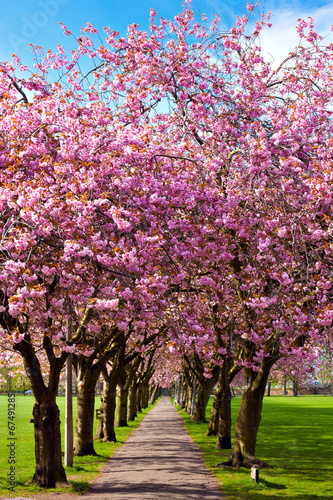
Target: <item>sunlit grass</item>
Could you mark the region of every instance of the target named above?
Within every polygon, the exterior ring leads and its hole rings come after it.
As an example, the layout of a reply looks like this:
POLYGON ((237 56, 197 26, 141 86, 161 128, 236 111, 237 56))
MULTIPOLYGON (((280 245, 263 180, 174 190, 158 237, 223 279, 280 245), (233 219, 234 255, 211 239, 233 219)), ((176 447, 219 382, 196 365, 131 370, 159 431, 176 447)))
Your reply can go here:
MULTIPOLYGON (((30 395, 15 395, 15 435, 16 439, 15 454, 15 479, 17 485, 13 494, 8 488, 9 454, 8 442, 10 437, 8 428, 7 407, 7 395, 0 395, 0 495, 8 497, 38 493, 41 489, 35 486, 25 484, 32 479, 35 468, 34 443, 34 431, 33 424, 28 421, 32 418, 32 411, 35 399, 30 395)), ((73 486, 69 491, 82 492, 86 491, 93 480, 104 465, 129 436, 152 407, 150 405, 148 409, 144 409, 133 422, 129 422, 128 427, 116 428, 117 443, 104 443, 95 441, 94 445, 97 456, 74 457, 74 466, 65 468, 67 479, 73 486)), ((65 397, 60 397, 56 399, 60 410, 62 445, 64 450, 65 397)), ((73 402, 74 423, 76 414, 76 397, 73 402)), ((100 407, 100 397, 96 397, 95 408, 100 407)), ((94 419, 94 432, 95 432, 98 420, 94 419)), ((60 489, 55 490, 51 489, 47 491, 63 491, 60 489)))
MULTIPOLYGON (((257 457, 273 465, 274 469, 260 469, 260 483, 256 485, 250 477, 250 471, 246 469, 215 468, 216 464, 226 460, 230 456, 230 451, 215 450, 216 437, 205 437, 207 424, 192 422, 187 414, 181 412, 185 425, 195 442, 202 448, 204 459, 221 484, 227 500, 251 500, 278 499, 307 500, 324 499, 331 500, 333 496, 333 398, 329 396, 279 397, 271 396, 264 399, 262 418, 259 430, 256 452, 257 457)), ((235 423, 240 402, 240 396, 232 399, 232 418, 235 423)), ((212 401, 212 397, 207 413, 208 419, 212 401)))

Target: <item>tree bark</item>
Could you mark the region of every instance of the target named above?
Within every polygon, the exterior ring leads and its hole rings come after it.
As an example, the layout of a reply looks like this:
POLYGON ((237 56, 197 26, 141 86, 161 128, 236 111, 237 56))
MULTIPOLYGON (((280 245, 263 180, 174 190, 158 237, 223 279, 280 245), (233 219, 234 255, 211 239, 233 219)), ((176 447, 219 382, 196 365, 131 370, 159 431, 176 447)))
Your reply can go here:
POLYGON ((225 359, 221 368, 219 372, 219 384, 221 388, 220 405, 219 413, 218 418, 218 427, 216 447, 218 449, 231 449, 231 394, 228 373, 229 364, 227 359, 225 359))
POLYGON ((267 396, 270 397, 271 389, 271 382, 268 382, 267 387, 267 396))
POLYGON ((76 372, 78 384, 77 407, 76 425, 75 429, 74 446, 74 455, 78 456, 93 455, 97 455, 94 449, 93 440, 94 406, 95 404, 95 387, 102 368, 98 363, 93 365, 91 359, 81 356, 75 360, 74 364, 76 372))
POLYGON ((260 372, 256 372, 251 369, 245 369, 245 373, 247 382, 247 386, 242 397, 240 408, 236 423, 235 432, 235 438, 232 453, 229 461, 219 464, 237 467, 243 466, 249 468, 255 465, 262 467, 269 466, 255 457, 255 450, 257 435, 261 418, 262 404, 267 381, 273 361, 265 358, 260 368, 260 372))
POLYGON ((202 379, 198 381, 198 392, 195 403, 194 412, 192 418, 193 421, 199 421, 206 422, 206 409, 210 396, 212 390, 217 380, 216 376, 209 379, 202 377, 202 379))
POLYGON ((34 429, 35 439, 35 447, 36 467, 33 482, 45 488, 54 488, 67 482, 65 471, 62 464, 61 452, 60 415, 58 407, 54 401, 42 404, 35 404, 33 410, 34 429))
POLYGON ((183 381, 183 385, 182 389, 180 405, 183 410, 185 410, 187 398, 187 392, 188 386, 184 376, 183 381))
POLYGON ((129 390, 129 394, 128 415, 128 419, 129 421, 133 421, 137 415, 137 379, 136 375, 134 375, 132 383, 129 390))
POLYGON ((142 412, 142 385, 140 382, 137 389, 137 411, 138 413, 142 412))
POLYGON ((32 482, 44 488, 54 488, 62 485, 67 482, 65 471, 62 462, 60 425, 59 410, 56 402, 56 398, 59 382, 60 372, 67 358, 67 353, 62 353, 58 358, 54 355, 52 343, 48 336, 44 338, 43 345, 49 361, 49 382, 48 387, 45 386, 41 370, 40 364, 30 340, 30 336, 26 335, 23 341, 14 347, 20 353, 23 358, 25 368, 35 399, 35 404, 33 410, 36 467, 32 482))
POLYGON ((149 404, 153 404, 158 398, 159 388, 158 386, 153 386, 152 391, 149 402, 149 404))
POLYGON ((128 405, 127 407, 128 399, 128 389, 125 383, 119 382, 117 388, 117 397, 116 416, 115 427, 127 427, 127 417, 128 405))
POLYGON ((95 439, 101 440, 107 442, 117 442, 114 425, 116 405, 116 389, 118 381, 117 373, 115 371, 109 376, 103 372, 104 383, 104 387, 100 412, 99 420, 95 436, 95 439))
POLYGON ((206 434, 206 436, 216 436, 218 432, 219 414, 221 403, 222 387, 221 389, 220 383, 219 383, 215 391, 212 409, 211 412, 209 424, 206 434))
POLYGON ((147 408, 149 403, 149 386, 148 382, 144 382, 143 384, 142 391, 142 408, 147 408))
POLYGON ((191 414, 191 410, 193 395, 193 388, 192 384, 188 386, 187 390, 187 394, 185 408, 186 413, 191 414))

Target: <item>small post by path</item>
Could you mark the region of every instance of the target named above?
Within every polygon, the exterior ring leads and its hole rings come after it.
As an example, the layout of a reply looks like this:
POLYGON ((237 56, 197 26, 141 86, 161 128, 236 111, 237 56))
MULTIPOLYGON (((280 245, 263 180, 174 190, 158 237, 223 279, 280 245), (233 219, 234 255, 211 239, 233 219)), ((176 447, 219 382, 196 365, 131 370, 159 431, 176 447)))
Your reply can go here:
POLYGON ((259 469, 255 466, 251 468, 251 478, 254 479, 256 484, 259 484, 259 469))

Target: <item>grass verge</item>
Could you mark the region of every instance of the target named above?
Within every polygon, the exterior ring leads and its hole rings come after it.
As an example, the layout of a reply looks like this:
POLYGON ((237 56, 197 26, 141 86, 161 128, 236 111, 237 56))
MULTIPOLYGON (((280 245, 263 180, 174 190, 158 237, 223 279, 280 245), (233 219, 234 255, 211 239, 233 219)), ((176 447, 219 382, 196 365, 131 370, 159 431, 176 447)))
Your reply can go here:
MULTIPOLYGON (((205 437, 208 423, 192 422, 189 415, 179 409, 186 428, 193 439, 202 451, 204 460, 214 475, 222 485, 226 500, 261 500, 270 499, 309 500, 323 499, 331 500, 333 495, 333 399, 329 396, 314 396, 286 397, 273 396, 264 398, 262 417, 258 436, 256 452, 257 457, 271 464, 274 469, 260 469, 260 484, 255 484, 248 469, 215 468, 216 464, 229 458, 230 450, 215 450, 216 437, 205 437)), ((232 420, 234 425, 236 419, 241 398, 237 397, 232 400, 232 420)), ((207 410, 207 420, 209 419, 212 397, 207 410)))
MULTIPOLYGON (((7 395, 0 395, 0 498, 36 495, 45 491, 37 486, 25 484, 33 477, 35 467, 34 444, 34 435, 33 424, 28 421, 32 418, 32 411, 35 399, 30 395, 15 395, 15 417, 13 421, 15 425, 15 475, 16 485, 14 493, 9 490, 8 475, 10 466, 8 462, 10 450, 7 446, 10 437, 8 428, 7 395)), ((74 457, 73 467, 66 467, 67 481, 73 485, 69 488, 47 489, 48 493, 56 492, 60 493, 65 491, 81 494, 88 490, 91 484, 107 461, 112 457, 120 446, 126 441, 130 434, 134 431, 153 405, 139 413, 134 422, 129 422, 128 427, 116 428, 117 443, 106 443, 95 441, 94 445, 97 456, 74 457)), ((65 398, 60 396, 57 401, 60 411, 61 421, 62 450, 64 448, 64 430, 65 398)), ((74 423, 76 414, 76 397, 73 402, 74 423)), ((96 400, 96 407, 100 407, 100 396, 96 400)), ((98 421, 94 419, 94 431, 95 433, 98 421)))

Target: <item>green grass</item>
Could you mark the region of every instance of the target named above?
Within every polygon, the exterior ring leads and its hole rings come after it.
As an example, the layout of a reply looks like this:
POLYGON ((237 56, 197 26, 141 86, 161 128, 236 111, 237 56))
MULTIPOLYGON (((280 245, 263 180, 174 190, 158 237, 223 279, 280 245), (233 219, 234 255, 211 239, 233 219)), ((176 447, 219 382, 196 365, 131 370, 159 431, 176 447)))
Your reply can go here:
MULTIPOLYGON (((281 499, 298 500, 333 499, 333 398, 329 396, 273 397, 264 398, 262 418, 258 435, 256 456, 274 466, 274 469, 260 469, 260 484, 255 484, 248 469, 215 468, 216 464, 226 460, 230 455, 230 450, 215 450, 216 437, 205 437, 207 424, 192 422, 185 412, 180 412, 189 433, 203 452, 204 460, 222 486, 226 500, 248 500, 281 499)), ((232 400, 232 420, 234 426, 241 398, 237 397, 232 400)), ((212 401, 212 397, 206 414, 208 420, 212 401)))
MULTIPOLYGON (((34 445, 34 431, 33 424, 28 422, 32 417, 32 411, 35 399, 30 395, 15 395, 15 430, 16 442, 15 451, 16 455, 15 472, 17 485, 13 493, 8 490, 8 478, 9 466, 8 462, 9 450, 7 446, 9 435, 7 412, 7 395, 0 395, 0 497, 21 496, 38 493, 43 490, 33 485, 25 484, 32 479, 35 468, 34 445)), ((74 457, 74 466, 65 468, 67 479, 73 486, 68 491, 82 493, 88 489, 91 483, 103 466, 125 441, 152 407, 151 405, 140 413, 134 422, 129 422, 128 427, 116 428, 117 443, 103 443, 95 440, 94 445, 97 456, 74 457)), ((62 443, 62 449, 64 449, 64 433, 65 397, 60 397, 56 399, 60 410, 62 443)), ((73 403, 74 422, 76 413, 76 398, 74 398, 73 403)), ((100 397, 96 397, 95 408, 100 407, 100 397)), ((49 489, 50 492, 55 491, 60 492, 64 489, 49 489)), ((94 419, 94 432, 95 432, 98 420, 94 419)))

